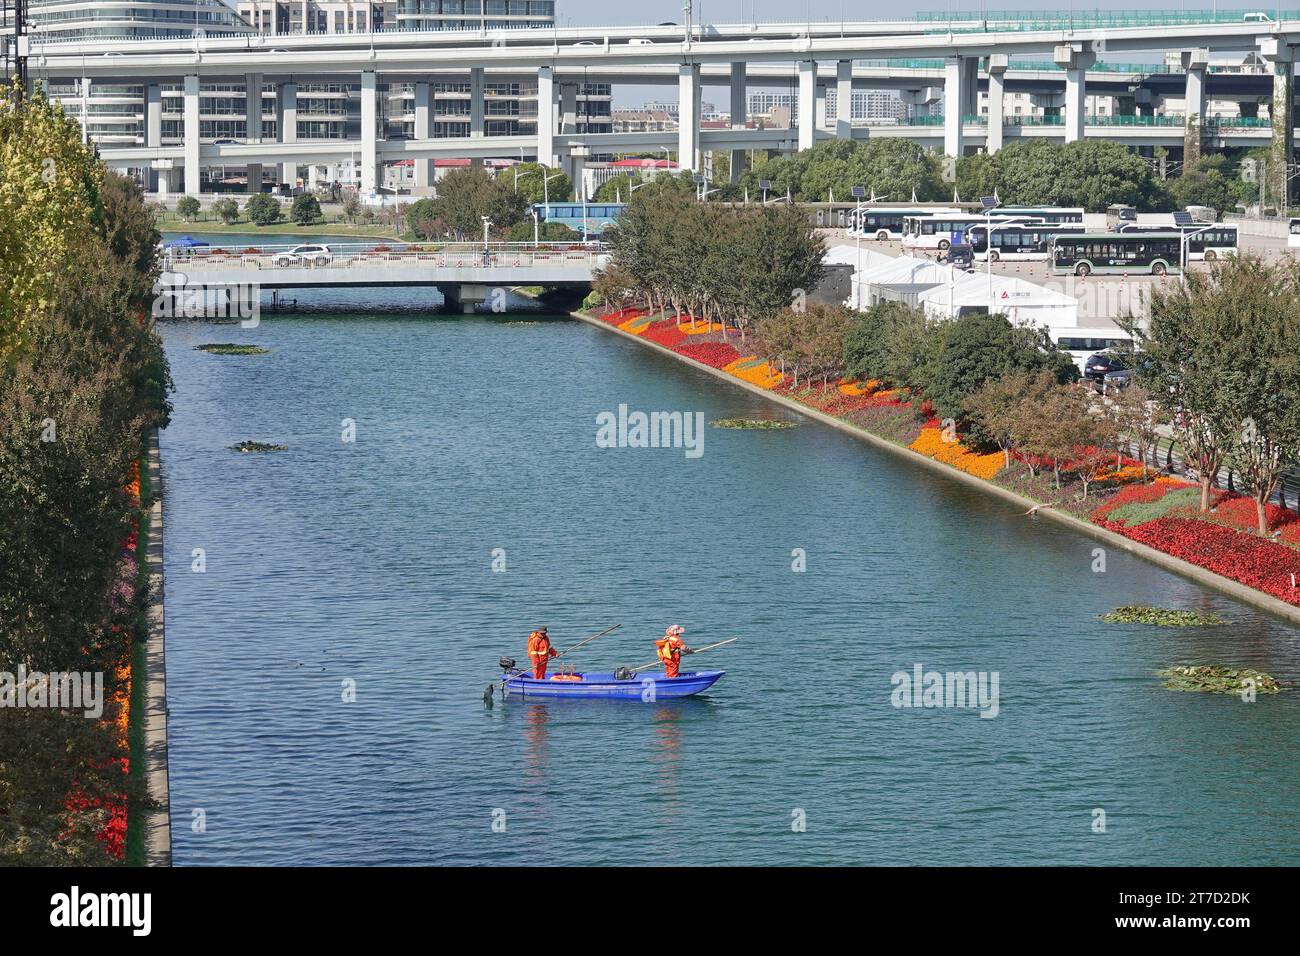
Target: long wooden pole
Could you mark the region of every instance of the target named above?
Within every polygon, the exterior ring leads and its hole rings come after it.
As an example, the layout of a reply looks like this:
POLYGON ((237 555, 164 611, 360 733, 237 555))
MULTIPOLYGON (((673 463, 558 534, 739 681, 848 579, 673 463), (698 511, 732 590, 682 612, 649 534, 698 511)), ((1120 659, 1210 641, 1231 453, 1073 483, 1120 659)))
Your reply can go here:
MULTIPOLYGON (((732 643, 739 640, 740 636, 735 636, 728 639, 696 649, 692 649, 691 653, 696 654, 732 643)), ((637 667, 632 669, 632 673, 636 673, 656 666, 663 662, 657 659, 654 661, 637 667)))

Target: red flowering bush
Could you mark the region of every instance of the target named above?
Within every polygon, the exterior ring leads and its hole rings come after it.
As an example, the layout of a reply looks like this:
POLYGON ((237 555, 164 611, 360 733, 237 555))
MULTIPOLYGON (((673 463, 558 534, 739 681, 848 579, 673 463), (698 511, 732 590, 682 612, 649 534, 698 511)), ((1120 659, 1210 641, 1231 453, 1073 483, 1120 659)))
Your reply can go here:
POLYGON ((1128 505, 1139 504, 1151 504, 1161 500, 1171 488, 1177 487, 1166 483, 1154 483, 1150 484, 1135 484, 1124 487, 1091 513, 1091 521, 1105 527, 1111 527, 1108 520, 1111 513, 1128 505))

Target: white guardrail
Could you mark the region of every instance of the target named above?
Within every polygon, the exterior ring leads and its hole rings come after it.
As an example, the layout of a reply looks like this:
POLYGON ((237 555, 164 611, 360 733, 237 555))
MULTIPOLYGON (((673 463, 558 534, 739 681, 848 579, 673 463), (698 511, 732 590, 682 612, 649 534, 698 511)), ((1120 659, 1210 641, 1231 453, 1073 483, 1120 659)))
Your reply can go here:
POLYGON ((399 265, 424 266, 431 268, 552 268, 578 265, 599 266, 608 253, 601 243, 489 243, 486 247, 481 243, 301 243, 278 245, 242 245, 163 248, 163 263, 168 270, 185 269, 193 271, 228 268, 263 269, 344 269, 399 265), (294 252, 307 246, 317 251, 294 252))

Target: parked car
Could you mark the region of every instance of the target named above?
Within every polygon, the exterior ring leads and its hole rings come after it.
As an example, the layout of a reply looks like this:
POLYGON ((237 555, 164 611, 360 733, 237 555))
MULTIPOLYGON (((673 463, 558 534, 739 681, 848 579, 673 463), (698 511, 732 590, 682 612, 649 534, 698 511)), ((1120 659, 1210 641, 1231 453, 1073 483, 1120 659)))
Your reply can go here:
POLYGON ((1106 351, 1092 354, 1084 364, 1083 373, 1084 377, 1096 383, 1102 383, 1108 374, 1127 369, 1127 365, 1117 353, 1106 351))
POLYGON ((284 252, 277 253, 273 258, 274 265, 287 266, 298 264, 313 265, 329 264, 332 260, 332 253, 327 245, 319 244, 302 244, 284 252))
POLYGON ((1106 373, 1102 380, 1102 388, 1103 394, 1108 392, 1121 390, 1127 387, 1132 383, 1133 375, 1133 369, 1125 368, 1106 373))
POLYGON ((628 41, 628 45, 639 46, 652 45, 653 41, 645 38, 633 38, 628 41))

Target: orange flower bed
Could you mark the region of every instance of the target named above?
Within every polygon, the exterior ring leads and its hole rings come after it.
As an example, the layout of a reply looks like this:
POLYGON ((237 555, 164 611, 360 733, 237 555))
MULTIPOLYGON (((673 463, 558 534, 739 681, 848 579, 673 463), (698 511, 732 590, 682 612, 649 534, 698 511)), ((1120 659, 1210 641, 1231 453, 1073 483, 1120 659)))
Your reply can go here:
POLYGON ((783 379, 783 375, 771 366, 769 362, 760 360, 754 355, 739 358, 725 366, 722 370, 736 377, 765 389, 774 389, 783 379))
POLYGON ((871 395, 878 389, 881 383, 877 380, 871 380, 864 382, 859 382, 848 380, 842 380, 839 385, 839 391, 843 394, 849 396, 854 396, 871 395))
POLYGON ((1001 452, 982 454, 970 451, 957 441, 945 441, 943 429, 927 425, 921 429, 919 437, 908 447, 926 456, 957 468, 964 472, 986 480, 992 479, 1003 468, 1005 459, 1001 452))
POLYGON ((646 331, 653 323, 653 319, 649 316, 637 314, 619 323, 617 327, 621 330, 632 334, 639 335, 646 331))
POLYGON ((724 332, 725 326, 721 323, 696 320, 693 326, 689 316, 683 316, 682 321, 676 325, 680 332, 687 336, 707 334, 713 332, 724 332))

